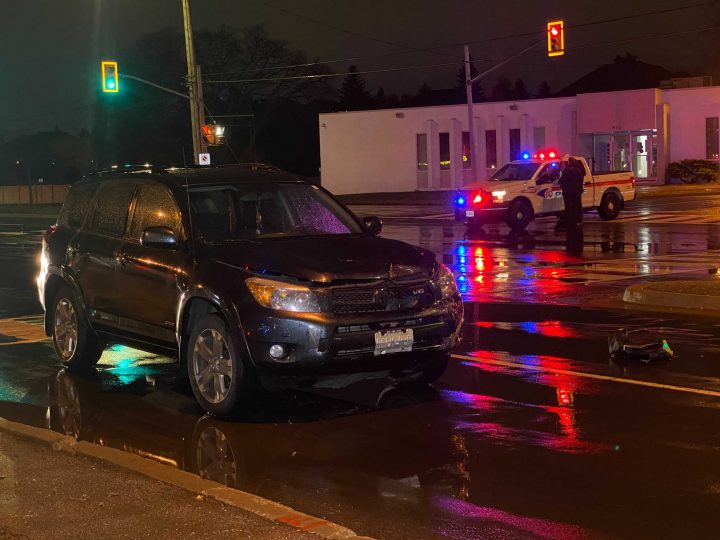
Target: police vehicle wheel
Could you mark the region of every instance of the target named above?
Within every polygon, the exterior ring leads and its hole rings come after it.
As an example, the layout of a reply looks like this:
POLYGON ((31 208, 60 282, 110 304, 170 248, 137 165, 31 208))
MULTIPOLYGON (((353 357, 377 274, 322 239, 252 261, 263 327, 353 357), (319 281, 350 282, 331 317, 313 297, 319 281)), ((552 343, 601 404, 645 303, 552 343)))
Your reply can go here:
POLYGON ((534 212, 530 204, 524 200, 517 200, 512 203, 508 209, 506 220, 507 225, 512 229, 515 230, 525 229, 534 217, 534 212))
POLYGON ((613 220, 617 218, 621 210, 622 202, 618 194, 613 192, 610 192, 603 195, 600 205, 597 210, 599 216, 604 220, 613 220))

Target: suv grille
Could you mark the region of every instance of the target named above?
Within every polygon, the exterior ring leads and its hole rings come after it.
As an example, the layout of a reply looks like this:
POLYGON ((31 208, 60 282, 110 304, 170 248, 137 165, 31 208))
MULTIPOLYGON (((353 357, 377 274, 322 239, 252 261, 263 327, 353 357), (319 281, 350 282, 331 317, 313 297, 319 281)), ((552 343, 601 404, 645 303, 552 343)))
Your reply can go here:
POLYGON ((400 286, 393 284, 371 288, 360 288, 356 287, 335 289, 332 294, 331 308, 334 313, 369 313, 376 312, 397 311, 425 307, 432 304, 435 299, 429 282, 400 286))

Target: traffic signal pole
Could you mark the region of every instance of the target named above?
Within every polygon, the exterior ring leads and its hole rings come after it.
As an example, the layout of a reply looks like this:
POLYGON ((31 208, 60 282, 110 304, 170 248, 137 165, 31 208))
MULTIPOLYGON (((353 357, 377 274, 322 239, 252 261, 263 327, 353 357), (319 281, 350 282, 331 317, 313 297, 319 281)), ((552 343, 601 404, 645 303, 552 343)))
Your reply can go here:
POLYGON ((195 54, 193 40, 191 18, 189 0, 181 0, 183 11, 183 22, 185 38, 185 44, 188 74, 188 83, 189 89, 192 132, 194 163, 199 165, 199 154, 207 152, 207 147, 204 140, 202 132, 202 126, 204 123, 204 105, 202 101, 202 83, 200 70, 195 61, 195 54))

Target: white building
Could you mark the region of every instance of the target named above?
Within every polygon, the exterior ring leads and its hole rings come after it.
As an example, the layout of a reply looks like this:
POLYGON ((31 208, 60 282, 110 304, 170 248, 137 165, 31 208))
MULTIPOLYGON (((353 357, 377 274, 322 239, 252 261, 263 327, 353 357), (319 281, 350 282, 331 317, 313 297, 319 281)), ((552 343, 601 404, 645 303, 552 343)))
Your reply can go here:
POLYGON ((684 159, 718 159, 719 148, 720 86, 677 89, 647 89, 630 91, 584 94, 574 97, 474 104, 475 153, 470 153, 467 106, 459 105, 320 114, 321 184, 336 194, 454 189, 472 181, 471 159, 477 160, 479 179, 488 177, 496 167, 512 159, 519 159, 523 152, 552 148, 561 154, 569 153, 586 157, 596 171, 632 170, 640 182, 663 183, 667 163, 684 159))

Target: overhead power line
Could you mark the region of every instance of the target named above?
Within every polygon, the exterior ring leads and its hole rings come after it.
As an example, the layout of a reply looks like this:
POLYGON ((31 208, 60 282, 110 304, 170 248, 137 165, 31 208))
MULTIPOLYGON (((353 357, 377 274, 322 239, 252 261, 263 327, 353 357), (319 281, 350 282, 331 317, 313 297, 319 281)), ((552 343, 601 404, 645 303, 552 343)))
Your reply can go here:
MULTIPOLYGON (((457 66, 457 63, 443 63, 439 64, 421 65, 359 71, 351 71, 340 73, 278 77, 217 80, 206 80, 203 84, 222 84, 264 82, 274 82, 288 80, 308 80, 347 76, 353 74, 360 75, 424 69, 433 69, 451 66, 457 66)), ((696 28, 681 31, 666 33, 650 34, 619 40, 594 43, 577 46, 574 50, 579 50, 596 47, 660 38, 673 37, 695 33, 720 30, 720 26, 712 26, 708 27, 696 28)), ((512 55, 507 57, 483 59, 474 59, 474 61, 488 62, 493 61, 507 61, 518 55, 512 55)))
POLYGON ((263 82, 307 79, 305 80, 320 79, 338 77, 354 74, 358 75, 365 74, 371 74, 400 71, 416 70, 421 69, 429 69, 452 66, 457 66, 456 62, 446 63, 425 65, 407 66, 392 68, 358 71, 350 71, 342 73, 335 73, 308 75, 304 75, 280 77, 274 77, 247 79, 219 80, 209 80, 203 81, 203 84, 242 83, 251 82, 263 82))
MULTIPOLYGON (((428 47, 418 48, 374 38, 302 15, 273 5, 263 0, 258 0, 263 4, 278 10, 286 12, 313 23, 329 27, 341 32, 397 47, 407 49, 403 51, 395 51, 365 56, 357 56, 346 58, 289 65, 258 68, 248 70, 205 73, 206 77, 235 74, 265 72, 333 64, 374 60, 403 54, 432 52, 440 49, 479 44, 526 37, 534 37, 545 32, 544 30, 519 33, 428 47)), ((708 1, 671 8, 662 9, 569 25, 565 28, 570 29, 582 28, 625 21, 645 17, 669 14, 709 5, 708 1)), ((485 59, 474 58, 473 61, 477 62, 498 60, 497 58, 485 59)), ((449 55, 456 59, 463 60, 459 55, 449 55)))

